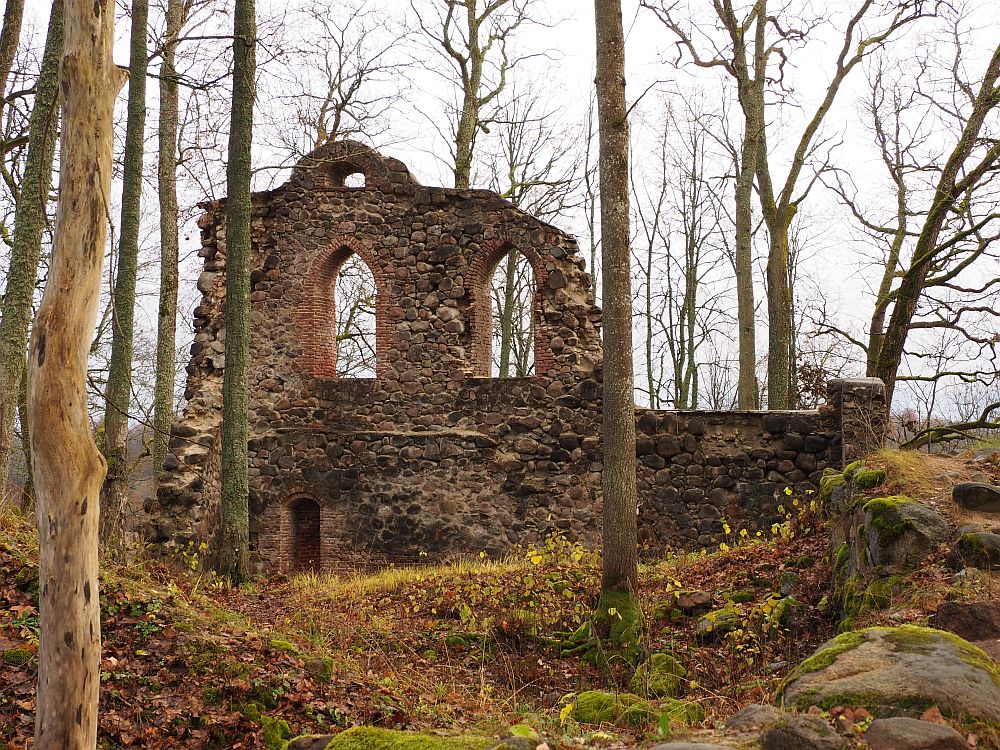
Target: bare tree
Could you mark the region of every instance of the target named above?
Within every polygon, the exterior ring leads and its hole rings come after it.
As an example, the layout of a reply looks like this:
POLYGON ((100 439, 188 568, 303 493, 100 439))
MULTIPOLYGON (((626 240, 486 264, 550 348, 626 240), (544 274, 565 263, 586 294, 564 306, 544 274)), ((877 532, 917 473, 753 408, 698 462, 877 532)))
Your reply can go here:
POLYGON ((93 438, 87 414, 86 373, 92 331, 99 300, 111 181, 113 110, 116 92, 125 79, 112 62, 115 5, 108 0, 65 0, 65 44, 60 83, 63 99, 61 182, 53 256, 46 288, 33 328, 30 348, 29 411, 33 434, 33 457, 39 528, 40 636, 35 741, 38 750, 91 750, 96 746, 100 658, 100 611, 98 587, 98 522, 100 493, 106 466, 93 438))
POLYGON ((423 0, 418 8, 417 0, 410 1, 422 33, 436 51, 440 51, 450 63, 452 70, 444 76, 449 83, 458 85, 460 102, 454 109, 451 136, 455 188, 467 188, 471 185, 474 149, 478 132, 488 130, 490 117, 484 114, 496 101, 508 84, 508 76, 523 58, 511 54, 513 38, 520 27, 532 21, 529 12, 538 4, 537 0, 423 0), (432 15, 434 20, 424 20, 432 15))
POLYGON ((959 74, 965 68, 957 19, 952 19, 954 57, 949 61, 934 65, 925 55, 915 61, 916 74, 909 75, 910 66, 892 65, 903 73, 888 73, 888 61, 873 68, 865 108, 894 196, 892 215, 880 216, 878 210, 866 207, 846 178, 839 172, 833 186, 864 232, 883 252, 867 340, 830 326, 866 353, 868 375, 883 378, 892 393, 897 380, 996 377, 997 339, 988 320, 995 320, 1000 278, 988 270, 998 262, 997 244, 1000 213, 994 197, 1000 153, 1000 135, 991 127, 989 118, 1000 106, 1000 46, 996 47, 980 80, 968 81, 959 74), (921 340, 910 339, 913 332, 929 333, 948 329, 962 334, 960 339, 973 350, 972 367, 939 369, 931 375, 899 372, 906 356, 922 357, 921 340), (944 133, 954 140, 950 150, 941 155, 931 139, 939 140, 944 133))
POLYGON ((830 144, 821 136, 821 126, 848 75, 872 52, 882 47, 899 30, 925 14, 925 0, 905 0, 884 8, 874 0, 859 0, 842 33, 842 42, 834 59, 830 82, 799 135, 783 181, 775 182, 773 158, 769 150, 767 95, 775 92, 782 101, 789 93, 784 84, 785 67, 795 50, 801 48, 822 20, 793 14, 787 6, 769 9, 767 0, 755 0, 746 11, 738 11, 730 0, 713 0, 713 21, 717 22, 723 39, 697 26, 693 21, 681 18, 675 3, 664 0, 642 0, 641 5, 653 11, 677 41, 679 59, 686 54, 697 67, 720 69, 736 82, 744 123, 743 147, 737 182, 736 204, 738 279, 741 344, 741 405, 749 400, 749 376, 743 371, 749 364, 747 353, 750 309, 746 281, 740 278, 749 271, 750 206, 752 185, 756 185, 763 217, 768 230, 769 246, 766 271, 769 333, 768 362, 768 405, 774 409, 786 408, 791 394, 789 385, 792 311, 788 280, 788 234, 793 218, 817 180, 815 174, 823 170, 826 157, 821 157, 812 177, 800 186, 805 168, 830 144), (877 15, 876 30, 868 30, 877 15))

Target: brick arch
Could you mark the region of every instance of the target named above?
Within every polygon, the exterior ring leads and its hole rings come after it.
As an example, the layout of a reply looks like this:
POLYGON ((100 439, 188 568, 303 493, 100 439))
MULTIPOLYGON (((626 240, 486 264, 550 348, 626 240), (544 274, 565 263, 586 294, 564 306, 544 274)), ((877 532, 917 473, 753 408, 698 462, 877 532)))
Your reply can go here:
POLYGON ((376 377, 383 377, 387 366, 387 351, 392 328, 388 315, 388 287, 383 270, 374 253, 367 247, 353 238, 340 238, 333 241, 316 256, 307 273, 297 317, 299 332, 303 344, 302 365, 314 377, 337 378, 337 344, 334 323, 336 317, 334 287, 341 268, 352 255, 358 255, 372 273, 376 286, 375 325, 376 377))
POLYGON ((534 326, 534 356, 536 377, 546 376, 555 363, 550 346, 551 335, 544 318, 542 307, 542 293, 549 274, 537 249, 508 234, 483 244, 470 261, 468 286, 472 296, 469 312, 472 340, 473 360, 471 370, 475 377, 490 377, 492 361, 492 305, 491 286, 493 276, 501 260, 514 250, 520 252, 531 265, 535 281, 535 288, 532 304, 532 314, 534 326))

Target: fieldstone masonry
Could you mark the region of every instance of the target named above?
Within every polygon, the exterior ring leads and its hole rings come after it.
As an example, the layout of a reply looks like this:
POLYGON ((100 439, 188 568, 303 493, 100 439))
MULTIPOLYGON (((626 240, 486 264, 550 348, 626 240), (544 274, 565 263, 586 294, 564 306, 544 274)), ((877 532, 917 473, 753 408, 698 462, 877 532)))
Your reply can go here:
MULTIPOLYGON (((599 310, 593 303, 592 283, 573 238, 524 213, 489 191, 423 187, 402 164, 355 142, 327 143, 301 160, 286 185, 254 196, 249 450, 251 545, 260 566, 287 569, 416 561, 537 543, 554 530, 596 547, 600 540, 602 365, 599 310), (491 380, 491 280, 498 263, 514 248, 525 256, 534 270, 535 377, 491 380), (337 379, 333 289, 339 268, 354 253, 370 267, 376 284, 376 379, 337 379), (346 178, 358 172, 365 177, 364 188, 345 187, 346 178)), ((884 405, 875 382, 836 381, 831 388, 831 406, 812 412, 670 412, 636 409, 640 539, 648 551, 714 545, 722 536, 722 519, 753 529, 771 525, 786 486, 801 494, 814 489, 824 467, 843 465, 844 454, 875 441, 884 405)), ((183 416, 172 428, 171 447, 156 498, 151 501, 147 536, 165 549, 213 536, 217 527, 222 374, 225 362, 225 214, 223 201, 214 201, 199 222, 204 260, 183 416)))

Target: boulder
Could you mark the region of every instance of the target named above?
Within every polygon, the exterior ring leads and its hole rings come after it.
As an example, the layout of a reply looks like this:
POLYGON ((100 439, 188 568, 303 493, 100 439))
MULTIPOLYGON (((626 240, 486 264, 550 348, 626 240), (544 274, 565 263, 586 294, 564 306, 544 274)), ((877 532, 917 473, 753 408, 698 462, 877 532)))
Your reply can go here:
POLYGON ((867 561, 874 567, 884 566, 896 570, 914 570, 928 555, 949 538, 951 531, 949 524, 943 516, 927 506, 904 496, 874 498, 863 505, 863 530, 867 561))
POLYGON ((664 743, 655 746, 652 750, 736 750, 733 746, 729 745, 709 743, 676 741, 664 743))
POLYGON ((651 704, 635 695, 627 693, 609 693, 601 691, 586 691, 578 695, 573 705, 572 716, 575 720, 583 724, 608 724, 641 727, 659 722, 660 713, 651 704))
POLYGON ((960 569, 972 567, 984 570, 1000 569, 1000 535, 984 531, 963 533, 955 543, 948 559, 949 564, 955 569, 960 569))
POLYGON ((960 734, 951 727, 911 718, 896 717, 874 720, 865 734, 864 739, 872 750, 969 750, 970 746, 960 734))
POLYGON ((990 601, 958 602, 949 601, 941 603, 929 622, 932 627, 951 632, 969 641, 993 640, 1000 639, 1000 602, 990 601))
POLYGON ((401 731, 364 726, 357 726, 335 735, 311 735, 294 738, 287 743, 287 750, 524 750, 516 741, 526 738, 506 738, 498 742, 492 738, 477 736, 454 736, 448 737, 431 734, 401 731))
POLYGON ((814 705, 826 710, 836 706, 861 706, 877 717, 917 715, 935 704, 946 717, 975 717, 992 721, 1000 721, 1000 669, 983 651, 952 633, 913 625, 892 628, 873 628, 845 633, 828 642, 792 671, 780 689, 778 697, 781 705, 802 710, 814 705))
POLYGON ((967 482, 954 485, 952 492, 952 497, 955 503, 966 509, 983 512, 1000 512, 1000 487, 980 482, 967 482))
POLYGON ((841 750, 847 747, 847 740, 839 735, 823 720, 816 716, 790 715, 764 730, 760 738, 760 743, 763 750, 841 750))
POLYGON ((712 642, 720 639, 739 626, 741 619, 739 612, 731 606, 727 606, 720 609, 709 612, 700 618, 696 625, 695 635, 700 642, 712 642))
POLYGON ((725 723, 725 729, 735 731, 744 731, 761 729, 787 718, 788 714, 777 707, 769 705, 752 704, 742 708, 728 720, 725 723))

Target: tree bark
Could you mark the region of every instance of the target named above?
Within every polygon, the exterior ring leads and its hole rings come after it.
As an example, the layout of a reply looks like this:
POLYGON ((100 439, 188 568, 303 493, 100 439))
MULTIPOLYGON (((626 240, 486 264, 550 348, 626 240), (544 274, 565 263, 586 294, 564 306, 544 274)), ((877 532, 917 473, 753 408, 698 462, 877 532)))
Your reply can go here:
POLYGON ((597 95, 600 131, 600 171, 604 344, 604 394, 602 428, 604 458, 603 481, 603 563, 602 592, 635 594, 638 584, 637 557, 637 509, 634 399, 631 303, 628 161, 628 131, 625 92, 624 41, 620 0, 595 0, 597 52, 597 95))
POLYGON ((166 10, 166 29, 159 83, 160 108, 158 134, 158 183, 160 218, 160 285, 155 370, 152 463, 155 482, 161 472, 168 445, 170 428, 173 421, 176 356, 176 330, 179 250, 177 188, 178 84, 175 63, 176 45, 185 19, 183 0, 168 0, 166 10))
MULTIPOLYGON (((0 30, 0 94, 6 95, 6 84, 12 68, 20 38, 20 34, 23 16, 23 0, 6 0, 2 30, 0 30)), ((1 107, 4 102, 0 102, 1 107)))
POLYGON ((119 549, 123 542, 129 494, 129 469, 127 451, 129 414, 132 384, 131 372, 134 343, 134 319, 140 231, 146 102, 147 40, 148 0, 132 0, 132 10, 127 116, 123 177, 123 186, 117 266, 112 301, 112 345, 105 402, 104 431, 104 454, 108 464, 108 471, 102 495, 101 540, 110 549, 119 549))
POLYGON ((100 295, 110 196, 114 100, 124 78, 112 61, 115 4, 109 0, 65 0, 65 43, 60 86, 64 98, 60 193, 52 259, 46 288, 32 332, 30 355, 29 402, 39 535, 40 631, 35 743, 37 750, 93 750, 97 741, 97 715, 100 666, 100 612, 98 590, 98 514, 105 462, 92 437, 87 408, 87 364, 100 295))
POLYGON ((46 39, 31 117, 28 149, 21 185, 21 192, 15 210, 15 223, 9 273, 0 318, 0 476, 6 479, 9 469, 13 429, 18 399, 18 390, 26 354, 33 299, 37 279, 42 237, 46 219, 46 203, 51 184, 52 168, 58 125, 59 70, 63 44, 63 0, 54 0, 50 14, 46 39))
POLYGON ((248 367, 250 339, 251 175, 251 149, 253 120, 256 30, 254 0, 236 0, 234 15, 234 61, 232 115, 228 149, 226 221, 226 345, 223 390, 223 413, 221 459, 221 501, 217 572, 235 585, 249 577, 248 548, 249 544, 248 475, 248 367))
POLYGON ((20 506, 22 513, 26 513, 34 506, 34 489, 32 475, 31 444, 31 431, 28 413, 28 365, 27 360, 22 368, 19 390, 18 405, 18 419, 21 429, 21 446, 25 463, 25 483, 21 490, 20 506))

